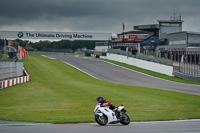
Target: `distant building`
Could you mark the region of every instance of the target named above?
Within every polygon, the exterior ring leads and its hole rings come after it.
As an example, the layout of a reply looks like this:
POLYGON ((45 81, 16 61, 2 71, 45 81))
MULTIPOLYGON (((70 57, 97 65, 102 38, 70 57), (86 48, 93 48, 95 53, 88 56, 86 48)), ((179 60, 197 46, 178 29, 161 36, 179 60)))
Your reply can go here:
POLYGON ((155 37, 156 35, 158 38, 159 32, 159 25, 157 24, 150 24, 148 25, 143 25, 133 26, 134 31, 135 30, 146 31, 153 32, 155 37))
POLYGON ((127 31, 129 32, 125 32, 117 35, 117 39, 112 42, 118 43, 119 42, 132 43, 136 43, 140 42, 139 43, 143 41, 149 37, 153 35, 153 32, 143 31, 127 31))
POLYGON ((159 38, 161 43, 166 44, 163 46, 157 46, 156 50, 157 54, 158 52, 161 53, 162 56, 167 55, 168 58, 172 57, 171 58, 176 61, 180 61, 182 56, 185 55, 184 57, 186 57, 184 59, 187 63, 188 61, 192 62, 196 62, 195 63, 200 61, 199 54, 200 56, 200 32, 198 33, 199 32, 182 31, 182 25, 183 21, 181 20, 181 16, 177 17, 171 17, 171 20, 158 20, 160 29, 159 30, 159 38), (192 53, 190 52, 193 51, 192 53))
POLYGON ((177 17, 175 13, 171 16, 170 20, 158 20, 158 24, 141 25, 133 26, 134 31, 131 31, 118 34, 117 39, 116 38, 113 42, 113 46, 115 47, 124 46, 134 47, 138 43, 141 45, 140 50, 141 48, 141 53, 146 50, 147 51, 151 51, 150 53, 156 52, 157 53, 153 55, 160 55, 161 57, 170 58, 176 61, 180 61, 183 54, 184 56, 185 54, 185 61, 200 62, 200 32, 182 31, 182 25, 184 21, 181 20, 181 15, 177 17))
POLYGON ((166 35, 171 33, 180 32, 182 31, 182 25, 183 21, 181 20, 158 20, 159 24, 159 39, 165 39, 166 35))
POLYGON ((145 51, 146 50, 154 50, 156 45, 158 45, 158 25, 146 25, 142 26, 139 26, 133 27, 137 30, 125 32, 118 34, 116 39, 112 40, 112 47, 115 49, 119 48, 124 49, 124 47, 128 47, 132 50, 131 51, 133 54, 140 53, 140 46, 138 45, 141 45, 141 52, 145 51), (138 30, 138 29, 142 29, 143 30, 138 30))

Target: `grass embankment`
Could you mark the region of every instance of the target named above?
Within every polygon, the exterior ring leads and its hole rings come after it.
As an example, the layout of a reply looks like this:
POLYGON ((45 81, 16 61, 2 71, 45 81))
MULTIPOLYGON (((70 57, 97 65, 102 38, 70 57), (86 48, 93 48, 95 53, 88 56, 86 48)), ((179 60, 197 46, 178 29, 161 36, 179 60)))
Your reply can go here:
POLYGON ((163 79, 165 79, 171 81, 183 83, 192 84, 199 84, 200 86, 200 82, 189 81, 187 80, 182 79, 175 77, 170 76, 163 74, 159 73, 144 69, 130 65, 123 63, 119 62, 106 59, 99 59, 102 60, 118 65, 123 67, 128 68, 132 70, 140 72, 146 74, 156 77, 163 79))
POLYGON ((97 96, 103 96, 114 104, 117 105, 124 104, 132 121, 162 120, 185 119, 191 119, 200 118, 200 96, 191 95, 167 91, 142 87, 138 87, 109 83, 98 80, 91 77, 60 61, 51 59, 36 55, 37 56, 29 56, 24 62, 25 67, 31 78, 30 82, 14 86, 0 91, 0 120, 26 121, 39 122, 62 123, 94 122, 93 111, 96 101, 97 96))

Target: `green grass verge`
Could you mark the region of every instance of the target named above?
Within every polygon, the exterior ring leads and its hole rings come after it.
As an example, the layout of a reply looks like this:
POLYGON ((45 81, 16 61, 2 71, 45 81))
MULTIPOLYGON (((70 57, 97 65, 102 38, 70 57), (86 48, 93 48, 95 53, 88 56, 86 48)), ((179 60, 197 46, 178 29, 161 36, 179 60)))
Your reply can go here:
POLYGON ((106 59, 99 59, 102 60, 118 65, 123 67, 128 68, 132 70, 140 72, 146 74, 156 77, 163 79, 165 79, 171 81, 183 83, 192 84, 199 84, 200 86, 200 82, 189 81, 187 80, 182 79, 175 77, 170 76, 163 74, 159 73, 144 69, 130 65, 123 63, 119 62, 106 59))
POLYGON ((94 122, 93 110, 96 104, 96 98, 99 96, 103 96, 114 104, 119 105, 124 104, 131 121, 142 121, 163 120, 186 119, 193 119, 200 118, 200 96, 186 94, 167 91, 142 87, 137 87, 124 85, 120 85, 106 82, 95 79, 58 60, 49 59, 38 55, 30 56, 24 60, 24 65, 31 78, 29 82, 11 87, 0 91, 0 119, 2 120, 25 121, 55 123, 67 123, 90 122, 94 122))
POLYGON ((8 59, 8 55, 6 54, 2 54, 2 58, 3 60, 8 59))

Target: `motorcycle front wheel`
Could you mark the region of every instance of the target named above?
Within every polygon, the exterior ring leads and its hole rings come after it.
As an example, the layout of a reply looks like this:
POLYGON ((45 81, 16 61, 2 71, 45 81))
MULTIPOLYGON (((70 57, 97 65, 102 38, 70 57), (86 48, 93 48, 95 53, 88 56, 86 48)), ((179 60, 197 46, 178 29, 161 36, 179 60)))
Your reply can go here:
POLYGON ((121 117, 120 123, 124 125, 128 125, 130 123, 130 119, 128 115, 124 113, 123 115, 122 113, 122 119, 121 117))
POLYGON ((95 119, 98 124, 102 126, 106 125, 108 121, 107 117, 105 115, 99 116, 101 115, 95 115, 95 119))

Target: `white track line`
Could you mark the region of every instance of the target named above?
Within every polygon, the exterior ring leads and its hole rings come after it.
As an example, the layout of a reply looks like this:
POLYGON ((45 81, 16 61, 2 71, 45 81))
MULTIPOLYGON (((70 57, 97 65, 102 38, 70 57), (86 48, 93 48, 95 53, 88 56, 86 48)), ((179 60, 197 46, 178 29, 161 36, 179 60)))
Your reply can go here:
POLYGON ((90 74, 80 69, 69 63, 64 61, 61 62, 63 62, 78 70, 92 77, 96 79, 99 79, 90 74))
POLYGON ((49 57, 44 55, 40 55, 42 56, 50 59, 57 59, 55 58, 49 57))
MULTIPOLYGON (((64 63, 69 65, 74 68, 90 76, 96 79, 99 79, 90 74, 80 69, 69 63, 61 60, 60 61, 64 62, 64 63)), ((51 59, 57 59, 55 58, 49 57, 44 55, 41 56, 51 59)))

